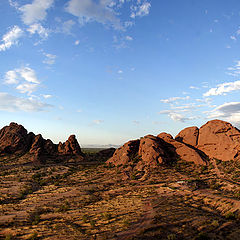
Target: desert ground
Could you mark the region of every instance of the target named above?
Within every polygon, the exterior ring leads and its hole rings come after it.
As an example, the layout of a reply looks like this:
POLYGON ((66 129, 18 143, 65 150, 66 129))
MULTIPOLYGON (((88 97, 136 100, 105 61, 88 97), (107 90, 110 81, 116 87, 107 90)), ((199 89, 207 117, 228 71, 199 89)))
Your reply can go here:
POLYGON ((143 177, 143 172, 134 170, 134 163, 126 168, 131 168, 130 177, 125 177, 124 168, 107 164, 99 159, 93 160, 97 150, 83 149, 83 151, 91 160, 83 162, 78 162, 73 159, 67 163, 52 163, 41 165, 31 163, 25 164, 27 155, 21 156, 5 155, 0 158, 0 239, 115 239, 221 239, 238 240, 240 236, 240 185, 239 181, 240 173, 240 166, 239 162, 211 159, 205 167, 193 163, 180 160, 170 165, 163 165, 143 177))

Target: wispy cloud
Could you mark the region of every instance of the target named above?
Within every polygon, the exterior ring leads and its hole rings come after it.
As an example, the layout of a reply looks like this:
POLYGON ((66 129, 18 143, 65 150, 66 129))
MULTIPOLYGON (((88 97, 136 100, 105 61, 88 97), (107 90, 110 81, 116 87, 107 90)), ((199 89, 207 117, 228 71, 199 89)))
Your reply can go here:
POLYGON ((222 95, 230 92, 240 90, 240 81, 235 81, 233 82, 228 82, 220 84, 217 85, 217 87, 209 89, 209 91, 208 91, 202 95, 205 97, 214 96, 218 95, 222 95))
POLYGON ((185 96, 187 97, 171 97, 167 99, 161 99, 160 101, 164 103, 171 103, 181 100, 189 100, 190 98, 190 96, 185 96))
POLYGON ((137 3, 137 5, 132 5, 131 8, 132 12, 131 13, 131 18, 140 17, 142 17, 148 15, 150 11, 151 5, 148 1, 144 0, 145 1, 138 0, 137 3))
POLYGON ((66 10, 69 13, 77 17, 78 17, 79 23, 83 25, 86 23, 90 22, 95 21, 102 24, 110 25, 114 28, 120 30, 124 29, 123 28, 119 18, 117 17, 117 13, 115 12, 113 7, 115 6, 114 1, 110 0, 105 0, 97 1, 97 2, 93 0, 70 0, 67 5, 66 10))
POLYGON ((43 103, 39 101, 17 97, 14 96, 4 92, 0 92, 0 111, 17 112, 15 111, 34 112, 46 111, 52 108, 53 108, 53 106, 49 104, 43 103))
POLYGON ((30 95, 35 91, 36 91, 40 83, 40 82, 38 79, 34 70, 28 66, 24 66, 26 67, 17 68, 9 71, 5 73, 4 83, 8 85, 17 85, 15 89, 22 93, 26 93, 29 95, 30 95))
POLYGON ((47 53, 43 53, 45 57, 45 60, 44 58, 43 63, 50 65, 53 65, 55 62, 57 56, 52 54, 47 53))
POLYGON ((93 122, 91 123, 98 125, 104 122, 104 120, 93 120, 93 122))
POLYGON ((230 103, 225 103, 217 107, 213 110, 208 112, 208 118, 220 118, 225 120, 228 121, 239 124, 240 120, 240 102, 228 102, 230 103))
POLYGON ((185 121, 196 119, 196 117, 189 116, 185 116, 181 113, 180 112, 182 111, 170 110, 163 110, 165 111, 160 111, 159 114, 165 114, 169 116, 172 120, 182 122, 187 122, 185 121))
POLYGON ((47 10, 53 5, 54 1, 55 0, 33 0, 34 1, 30 4, 27 4, 20 7, 18 9, 22 14, 22 21, 27 25, 31 25, 31 24, 39 22, 45 19, 47 15, 47 10))
POLYGON ((27 30, 31 35, 36 34, 37 34, 43 39, 44 39, 48 38, 50 30, 45 28, 39 23, 35 23, 35 24, 30 25, 28 29, 27 30))
POLYGON ((23 31, 20 27, 16 26, 13 26, 2 38, 0 46, 0 51, 4 51, 12 47, 12 45, 14 45, 18 44, 18 39, 23 36, 23 31))

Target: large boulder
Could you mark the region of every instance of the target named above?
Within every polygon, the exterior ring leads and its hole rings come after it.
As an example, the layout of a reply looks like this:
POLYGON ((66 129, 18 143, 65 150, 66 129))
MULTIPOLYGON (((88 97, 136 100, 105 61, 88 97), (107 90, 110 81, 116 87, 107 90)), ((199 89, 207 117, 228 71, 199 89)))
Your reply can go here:
POLYGON ((189 145, 182 142, 177 141, 173 139, 173 138, 170 134, 164 133, 160 133, 157 138, 161 138, 170 145, 172 146, 172 151, 175 152, 176 156, 176 160, 179 158, 185 161, 192 162, 193 162, 198 165, 206 165, 206 161, 207 157, 201 152, 197 149, 189 145))
POLYGON ((0 153, 10 153, 8 154, 16 153, 20 153, 20 154, 24 153, 28 150, 32 135, 28 135, 27 130, 21 125, 16 124, 18 123, 10 123, 10 125, 5 127, 0 130, 0 153))
POLYGON ((211 158, 216 158, 224 161, 233 160, 240 160, 240 131, 229 123, 224 121, 218 120, 213 120, 208 122, 199 129, 198 148, 205 153, 211 158))
POLYGON ((151 135, 144 136, 146 137, 141 138, 139 148, 138 155, 141 156, 143 166, 147 166, 156 167, 163 163, 168 163, 175 159, 172 150, 168 144, 162 139, 151 135))
POLYGON ((179 133, 175 138, 175 140, 186 143, 187 144, 191 145, 195 147, 198 145, 198 141, 199 131, 198 127, 197 127, 193 126, 195 127, 190 127, 186 128, 179 132, 179 133))
POLYGON ((116 166, 119 165, 125 165, 133 162, 134 160, 134 158, 136 158, 138 154, 140 140, 132 140, 126 143, 115 151, 113 155, 107 162, 108 164, 112 164, 116 166))

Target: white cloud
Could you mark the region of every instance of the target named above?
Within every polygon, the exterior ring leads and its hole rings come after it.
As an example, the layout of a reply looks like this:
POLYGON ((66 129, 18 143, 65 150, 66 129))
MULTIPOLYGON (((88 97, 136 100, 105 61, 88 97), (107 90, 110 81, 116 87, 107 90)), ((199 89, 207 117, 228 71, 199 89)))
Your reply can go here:
POLYGON ((78 40, 76 40, 74 44, 77 46, 78 44, 79 46, 80 41, 78 40))
POLYGON ((122 70, 118 70, 118 74, 122 74, 124 72, 122 70))
POLYGON ((140 121, 136 120, 135 120, 132 122, 136 125, 139 125, 140 123, 140 121))
POLYGON ((211 96, 222 95, 228 93, 232 91, 240 90, 240 81, 235 81, 233 82, 228 82, 217 85, 217 87, 213 88, 212 87, 211 89, 202 95, 205 97, 211 96))
POLYGON ((14 84, 17 85, 16 88, 19 92, 24 93, 31 94, 35 91, 36 91, 40 83, 40 82, 37 78, 36 74, 34 70, 27 66, 19 68, 17 68, 9 71, 5 73, 4 82, 5 84, 12 85, 14 84))
POLYGON ((237 77, 240 75, 240 61, 238 60, 239 61, 234 61, 236 62, 235 66, 231 67, 230 66, 227 70, 230 72, 227 72, 227 74, 232 76, 237 77))
POLYGON ((50 65, 53 65, 55 62, 57 56, 52 54, 47 53, 43 53, 46 58, 44 59, 43 63, 50 65))
POLYGON ((138 16, 141 17, 148 15, 150 11, 151 4, 149 2, 145 1, 143 3, 139 0, 138 1, 138 5, 136 6, 132 6, 131 9, 132 10, 131 14, 131 18, 134 18, 138 16))
POLYGON ((44 39, 48 38, 49 34, 50 31, 42 26, 41 24, 37 23, 30 25, 28 29, 26 30, 32 35, 37 33, 40 37, 44 39))
POLYGON ((191 86, 188 88, 193 89, 199 90, 198 89, 200 88, 195 86, 191 86))
POLYGON ((26 25, 30 25, 34 23, 36 23, 45 19, 47 14, 47 9, 49 9, 53 4, 54 0, 32 0, 34 1, 30 4, 23 5, 22 7, 18 8, 22 13, 22 20, 26 25))
POLYGON ((196 119, 196 117, 189 117, 185 116, 181 113, 178 113, 182 111, 180 110, 181 111, 171 110, 163 110, 165 111, 160 111, 159 114, 164 114, 168 115, 171 119, 175 121, 186 122, 186 121, 196 119))
POLYGON ((235 36, 230 36, 230 40, 231 39, 235 41, 237 40, 235 36))
POLYGON ((36 90, 38 86, 37 84, 27 83, 21 83, 23 84, 19 84, 16 88, 20 93, 24 93, 31 94, 35 91, 36 91, 36 90))
POLYGON ((191 98, 188 96, 184 97, 173 97, 166 99, 161 99, 160 101, 164 103, 170 103, 175 102, 179 100, 188 100, 191 98))
POLYGON ((73 20, 70 20, 63 22, 62 29, 63 33, 67 34, 71 34, 72 27, 76 24, 75 23, 73 20))
POLYGON ((42 96, 46 99, 52 98, 52 95, 48 94, 43 94, 42 96))
POLYGON ((7 72, 6 71, 5 78, 5 83, 8 84, 17 84, 19 82, 17 73, 15 72, 17 71, 11 70, 7 72))
POLYGON ((228 102, 230 103, 225 103, 217 107, 212 111, 208 112, 208 118, 221 118, 227 121, 239 124, 240 120, 240 102, 228 102))
POLYGON ((40 102, 35 100, 22 98, 14 96, 4 92, 0 92, 0 110, 3 111, 14 112, 19 111, 30 112, 34 112, 45 111, 53 107, 52 105, 40 102))
POLYGON ((104 122, 103 120, 94 120, 93 123, 98 125, 104 122))
POLYGON ((8 49, 13 45, 19 44, 18 43, 18 39, 23 35, 23 31, 17 26, 13 26, 2 38, 0 46, 0 51, 4 51, 8 49))
POLYGON ((134 39, 130 36, 126 36, 126 40, 128 41, 132 41, 134 39))
POLYGON ((95 2, 97 1, 91 0, 70 0, 67 5, 66 10, 69 13, 77 17, 78 17, 80 24, 84 25, 86 23, 94 21, 106 25, 104 24, 110 25, 114 28, 120 30, 124 29, 123 28, 119 18, 118 18, 116 13, 113 8, 115 6, 114 1, 110 0, 102 0, 95 2))

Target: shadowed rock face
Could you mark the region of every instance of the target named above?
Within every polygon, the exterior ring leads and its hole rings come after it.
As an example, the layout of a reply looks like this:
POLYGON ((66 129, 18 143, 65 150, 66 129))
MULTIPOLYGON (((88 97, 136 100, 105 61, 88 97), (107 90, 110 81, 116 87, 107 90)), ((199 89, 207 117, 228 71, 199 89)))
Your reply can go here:
POLYGON ((126 143, 121 147, 116 150, 112 157, 107 162, 107 163, 111 163, 117 166, 118 165, 124 165, 132 162, 134 158, 137 155, 139 147, 140 140, 133 140, 126 143))
POLYGON ((15 123, 12 123, 8 126, 6 126, 0 130, 0 153, 23 153, 28 150, 29 144, 31 140, 32 135, 28 135, 27 130, 21 125, 19 125, 15 123))
POLYGON ((10 125, 5 127, 0 130, 0 153, 4 154, 5 153, 14 154, 12 153, 24 154, 29 153, 30 157, 33 162, 45 162, 45 159, 54 157, 59 158, 67 156, 76 156, 81 157, 81 160, 83 160, 83 154, 79 145, 76 139, 75 135, 71 135, 65 143, 59 143, 59 145, 54 144, 51 140, 47 139, 47 140, 43 139, 41 134, 36 135, 33 133, 28 133, 26 129, 21 125, 16 124, 18 123, 11 123, 10 125))
POLYGON ((198 142, 199 130, 198 128, 194 126, 195 127, 190 127, 183 129, 185 130, 180 131, 178 135, 175 138, 175 140, 186 143, 187 144, 194 146, 197 146, 198 142))
POLYGON ((163 139, 168 143, 174 147, 177 157, 183 160, 188 161, 194 162, 196 164, 201 165, 205 165, 206 163, 206 157, 204 158, 203 154, 200 154, 198 150, 199 149, 197 149, 186 144, 185 143, 174 140, 172 136, 170 134, 162 133, 158 135, 158 137, 163 139))

